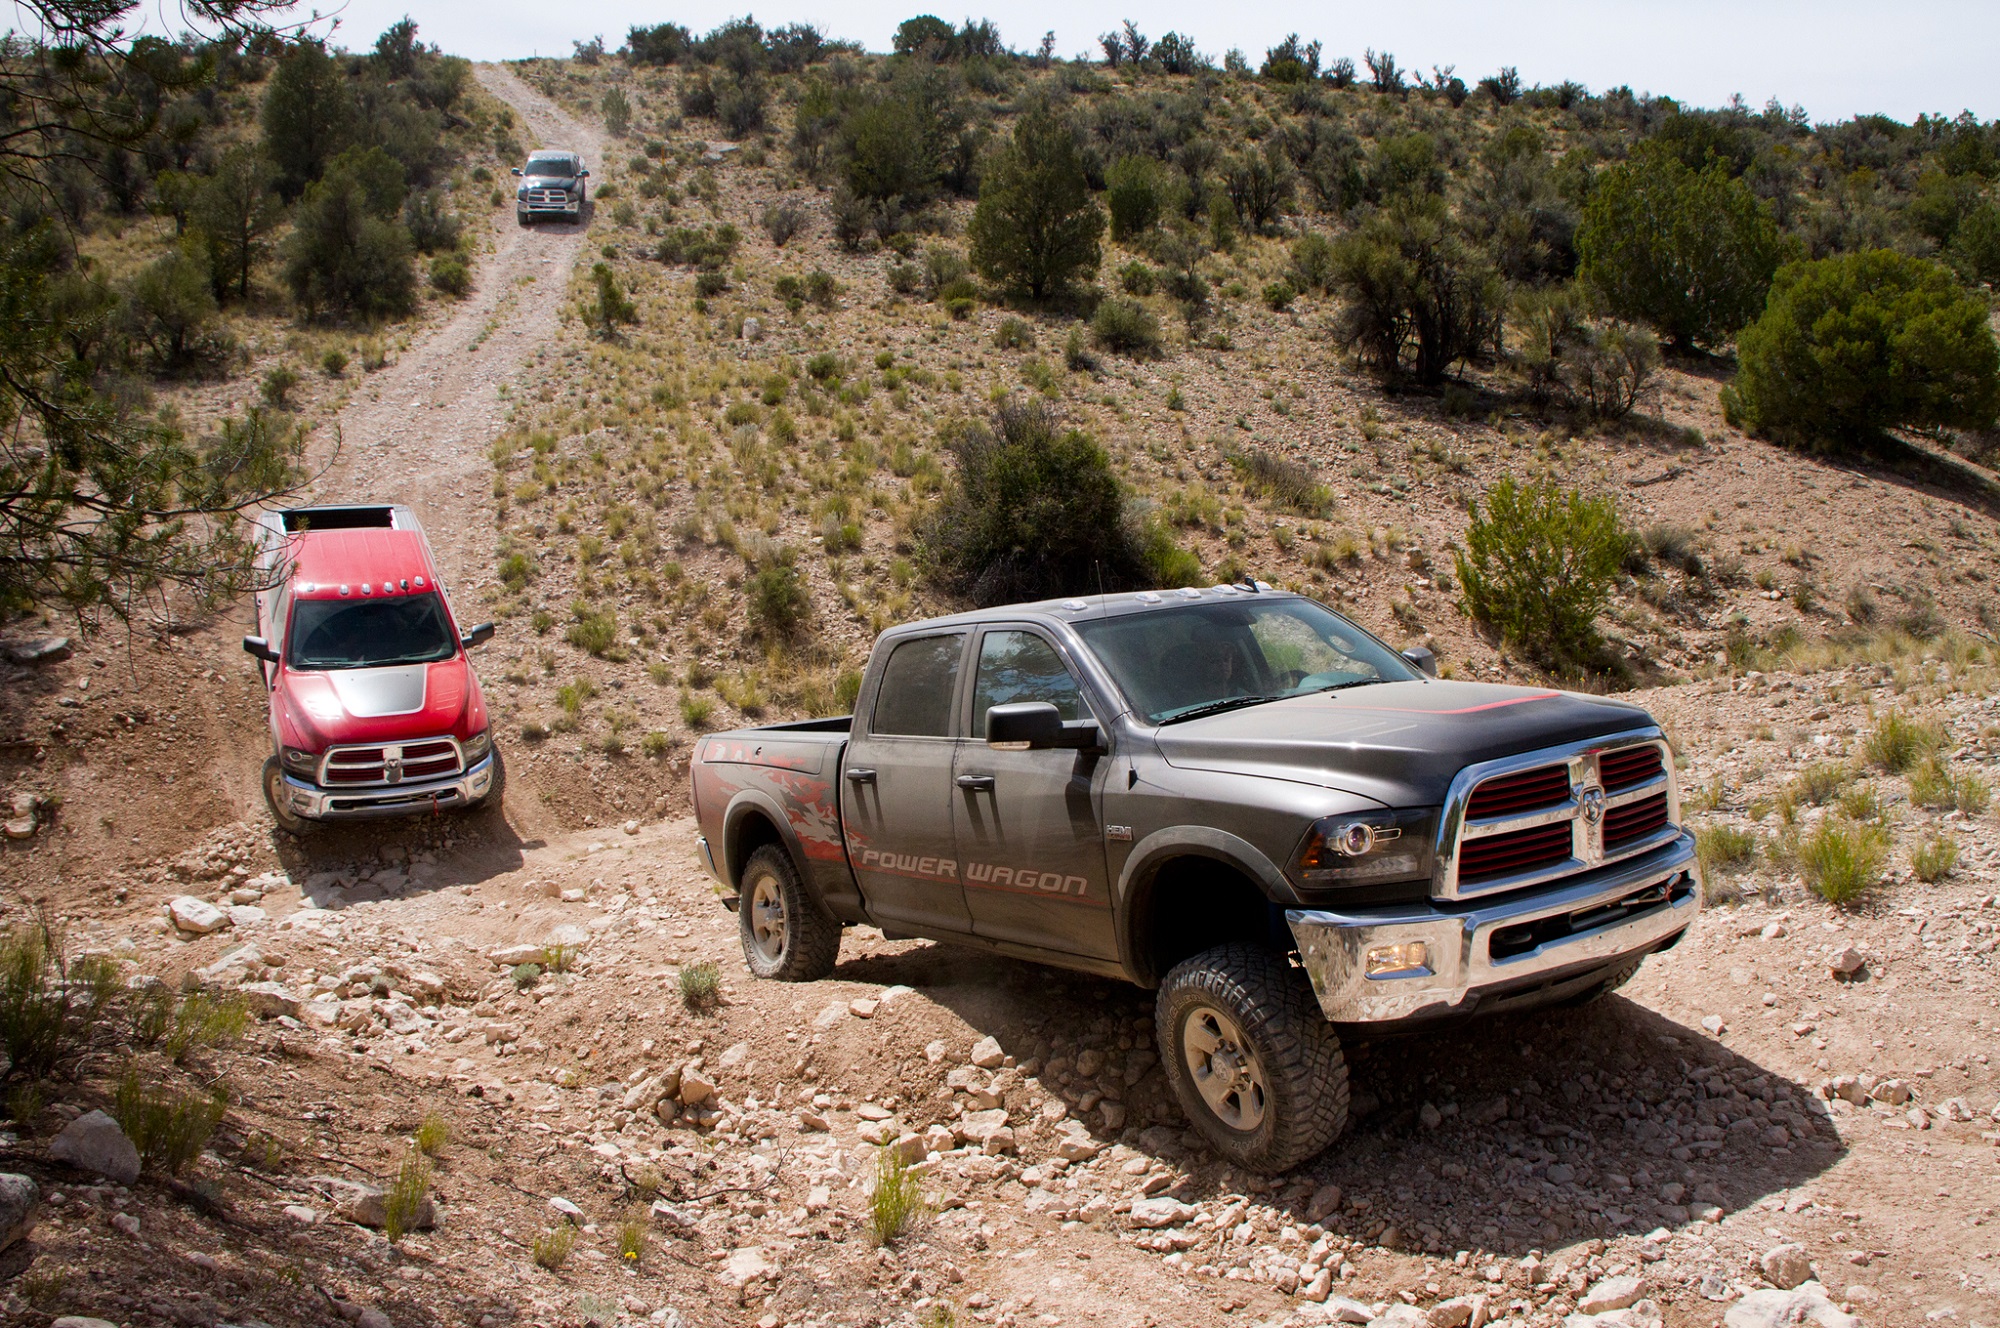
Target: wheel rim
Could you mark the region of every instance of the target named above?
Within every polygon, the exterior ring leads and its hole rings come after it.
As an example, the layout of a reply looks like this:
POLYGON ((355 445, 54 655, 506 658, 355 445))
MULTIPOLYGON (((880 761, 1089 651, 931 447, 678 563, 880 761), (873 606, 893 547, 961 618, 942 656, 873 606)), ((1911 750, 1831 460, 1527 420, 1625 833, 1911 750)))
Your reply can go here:
POLYGON ((771 875, 758 878, 752 889, 749 918, 752 943, 763 958, 773 961, 781 959, 785 951, 788 927, 784 902, 778 882, 771 875))
POLYGON ((1212 1114, 1231 1130, 1253 1132, 1262 1124, 1268 1109, 1268 1083, 1260 1063, 1236 1021, 1229 1014, 1205 1004, 1190 1011, 1183 1030, 1183 1053, 1192 1081, 1212 1114))

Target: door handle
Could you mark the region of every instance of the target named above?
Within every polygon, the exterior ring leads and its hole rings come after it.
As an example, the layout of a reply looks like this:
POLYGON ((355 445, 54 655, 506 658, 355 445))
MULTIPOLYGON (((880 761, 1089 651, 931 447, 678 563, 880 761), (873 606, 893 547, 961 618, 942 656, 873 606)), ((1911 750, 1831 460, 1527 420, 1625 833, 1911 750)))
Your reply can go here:
POLYGON ((846 778, 852 783, 858 785, 872 785, 876 783, 877 772, 873 769, 859 768, 846 771, 846 778))
POLYGON ((955 782, 957 787, 969 791, 992 791, 995 787, 995 780, 992 775, 964 774, 956 777, 955 782))

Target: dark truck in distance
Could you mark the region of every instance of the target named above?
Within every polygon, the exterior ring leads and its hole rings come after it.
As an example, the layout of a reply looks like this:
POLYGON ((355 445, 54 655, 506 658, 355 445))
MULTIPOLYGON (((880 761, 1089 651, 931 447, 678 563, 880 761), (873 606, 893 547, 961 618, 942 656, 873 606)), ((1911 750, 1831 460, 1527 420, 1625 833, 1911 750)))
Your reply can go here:
POLYGON ((1029 603, 892 628, 876 643, 851 718, 753 728, 701 738, 691 766, 702 858, 738 917, 748 967, 759 977, 810 981, 833 971, 843 925, 873 923, 892 938, 929 937, 1154 987, 1162 1063, 1189 1118, 1229 1161, 1262 1172, 1282 1171, 1324 1150, 1344 1129, 1349 1096, 1341 1035, 1412 1030, 1430 1021, 1592 999, 1623 984, 1646 956, 1680 941, 1702 898, 1693 840, 1682 827, 1671 757, 1660 728, 1644 710, 1615 700, 1554 690, 1439 680, 1427 650, 1402 655, 1314 600, 1252 584, 1029 603))

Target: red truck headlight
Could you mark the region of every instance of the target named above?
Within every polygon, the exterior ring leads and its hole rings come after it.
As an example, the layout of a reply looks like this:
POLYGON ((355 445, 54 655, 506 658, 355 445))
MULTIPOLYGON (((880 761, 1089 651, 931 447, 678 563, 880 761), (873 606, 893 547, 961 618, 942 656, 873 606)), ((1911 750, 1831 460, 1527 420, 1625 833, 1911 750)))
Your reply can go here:
POLYGON ((490 753, 492 746, 489 728, 473 735, 462 743, 464 761, 468 767, 484 759, 490 753))
POLYGON ((311 751, 290 747, 283 747, 281 758, 283 766, 291 772, 307 776, 316 775, 320 757, 311 751))
POLYGON ((1299 877, 1306 885, 1342 885, 1428 878, 1432 867, 1436 818, 1435 810, 1373 812, 1325 818, 1312 824, 1303 839, 1293 864, 1299 877))

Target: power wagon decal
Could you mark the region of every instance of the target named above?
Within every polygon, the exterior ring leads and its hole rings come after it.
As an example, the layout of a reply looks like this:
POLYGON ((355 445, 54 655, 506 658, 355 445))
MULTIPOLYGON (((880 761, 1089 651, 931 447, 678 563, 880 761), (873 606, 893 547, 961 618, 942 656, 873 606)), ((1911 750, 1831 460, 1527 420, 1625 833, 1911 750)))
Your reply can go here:
POLYGON ((855 855, 857 865, 863 869, 923 880, 947 881, 986 888, 1044 895, 1072 896, 1090 903, 1102 903, 1088 898, 1088 881, 1085 877, 1056 871, 1043 871, 1030 867, 1010 867, 981 862, 966 862, 962 876, 956 859, 899 854, 862 848, 855 855))

